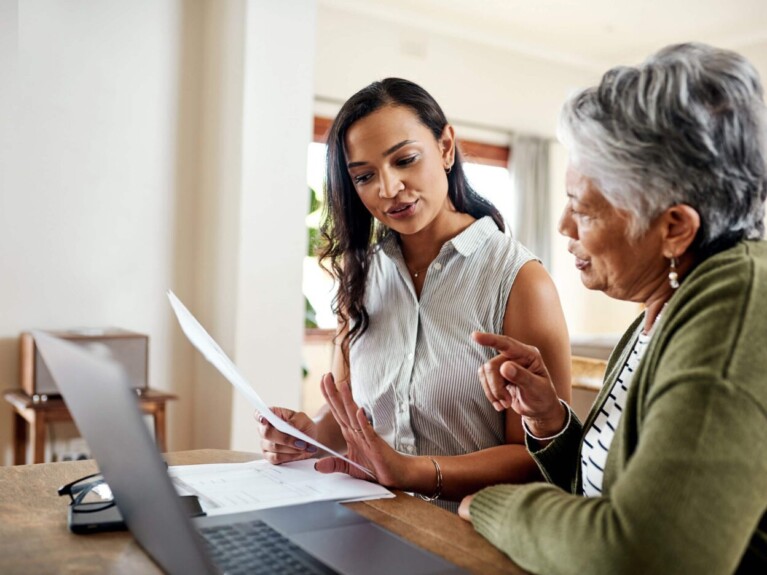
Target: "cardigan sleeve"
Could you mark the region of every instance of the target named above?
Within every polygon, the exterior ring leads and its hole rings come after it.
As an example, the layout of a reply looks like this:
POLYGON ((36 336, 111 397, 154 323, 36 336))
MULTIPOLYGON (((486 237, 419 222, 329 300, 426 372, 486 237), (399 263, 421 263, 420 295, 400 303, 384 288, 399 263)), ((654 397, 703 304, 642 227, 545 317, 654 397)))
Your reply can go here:
POLYGON ((649 348, 640 368, 646 375, 632 384, 634 414, 629 422, 622 420, 611 449, 625 450, 608 493, 600 498, 571 495, 550 484, 506 485, 484 489, 474 497, 470 511, 475 528, 521 567, 534 573, 559 574, 722 573, 735 573, 751 541, 765 535, 757 529, 767 508, 767 352, 767 305, 767 271, 720 260, 698 273, 707 275, 697 291, 684 284, 659 333, 654 355, 649 348))
POLYGON ((585 497, 568 494, 551 484, 505 485, 484 489, 475 496, 470 511, 474 528, 522 567, 534 573, 559 574, 589 573, 595 575, 646 573, 733 573, 765 508, 767 488, 767 421, 764 414, 748 397, 727 390, 723 385, 679 385, 658 401, 647 420, 637 452, 612 489, 610 497, 585 497))
POLYGON ((582 424, 569 406, 571 419, 568 426, 562 435, 549 442, 545 447, 539 449, 539 443, 529 435, 525 434, 526 446, 547 481, 569 492, 574 484, 580 449, 580 444, 582 433, 582 424))

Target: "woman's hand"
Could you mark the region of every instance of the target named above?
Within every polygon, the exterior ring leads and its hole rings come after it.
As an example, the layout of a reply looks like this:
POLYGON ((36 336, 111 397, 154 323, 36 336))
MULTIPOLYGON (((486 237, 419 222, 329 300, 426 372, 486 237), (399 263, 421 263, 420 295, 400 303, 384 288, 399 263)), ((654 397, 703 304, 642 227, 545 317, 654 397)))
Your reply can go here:
POLYGON ((474 495, 474 494, 467 496, 463 498, 459 506, 458 515, 463 519, 467 521, 471 522, 470 508, 474 495))
MULTIPOLYGON (((272 426, 263 416, 256 412, 256 416, 259 423, 259 431, 262 437, 261 446, 265 459, 274 465, 292 461, 307 459, 315 456, 318 450, 315 446, 281 432, 272 426)), ((317 424, 303 412, 297 412, 283 408, 271 408, 275 415, 310 437, 317 439, 317 424)))
POLYGON ((498 412, 510 408, 524 418, 528 428, 535 436, 546 437, 558 433, 564 425, 567 413, 560 402, 555 389, 539 351, 534 347, 526 345, 507 336, 478 332, 473 332, 473 338, 477 343, 494 348, 499 354, 479 368, 479 378, 486 396, 498 412))
MULTIPOLYGON (((348 447, 346 457, 372 471, 378 483, 388 487, 401 488, 407 485, 407 456, 398 453, 376 434, 364 411, 354 401, 348 380, 336 386, 332 374, 325 374, 322 379, 321 389, 333 416, 338 424, 348 447)), ((314 468, 323 473, 343 472, 356 478, 371 480, 370 476, 340 458, 326 457, 317 461, 314 468)))

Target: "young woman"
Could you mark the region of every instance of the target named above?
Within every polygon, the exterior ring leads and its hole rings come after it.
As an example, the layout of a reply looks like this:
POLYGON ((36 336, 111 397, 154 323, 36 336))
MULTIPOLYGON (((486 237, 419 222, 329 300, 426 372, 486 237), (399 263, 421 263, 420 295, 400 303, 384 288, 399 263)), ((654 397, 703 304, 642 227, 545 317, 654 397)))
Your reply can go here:
MULTIPOLYGON (((487 403, 476 370, 492 358, 492 351, 472 341, 471 332, 479 330, 508 335, 540 349, 560 397, 570 398, 570 356, 568 335, 556 289, 546 271, 530 252, 504 232, 504 221, 494 206, 475 193, 466 178, 453 129, 436 101, 419 85, 393 77, 367 86, 344 104, 329 132, 326 191, 326 215, 322 230, 326 243, 322 256, 339 284, 334 303, 340 322, 332 371, 321 382, 328 403, 313 420, 303 413, 277 408, 276 413, 304 432, 373 470, 380 484, 444 500, 443 507, 458 509, 452 502, 484 486, 505 482, 526 482, 539 477, 537 466, 526 451, 520 419, 505 402, 487 403)), ((262 447, 266 458, 275 464, 315 456, 315 450, 261 421, 262 447)), ((360 477, 365 475, 336 458, 322 458, 315 467, 322 472, 342 471, 360 477)))

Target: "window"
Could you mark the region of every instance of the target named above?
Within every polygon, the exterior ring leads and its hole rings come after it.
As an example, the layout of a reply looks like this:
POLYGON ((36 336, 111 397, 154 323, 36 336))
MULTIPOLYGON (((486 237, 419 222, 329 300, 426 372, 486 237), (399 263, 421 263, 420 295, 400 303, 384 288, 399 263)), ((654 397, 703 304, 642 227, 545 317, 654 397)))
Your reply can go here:
MULTIPOLYGON (((508 223, 512 221, 514 207, 511 178, 507 167, 510 154, 510 148, 471 141, 458 141, 464 158, 464 166, 467 177, 475 190, 494 204, 508 223)), ((337 322, 330 308, 334 290, 333 281, 318 265, 315 257, 307 256, 304 263, 303 287, 304 293, 315 311, 317 327, 322 328, 334 328, 337 322)), ((309 187, 316 195, 317 200, 321 201, 324 178, 326 153, 325 139, 333 119, 316 117, 314 124, 314 142, 309 145, 308 155, 307 178, 309 187)), ((308 229, 316 229, 319 225, 321 208, 309 213, 306 220, 308 229)))

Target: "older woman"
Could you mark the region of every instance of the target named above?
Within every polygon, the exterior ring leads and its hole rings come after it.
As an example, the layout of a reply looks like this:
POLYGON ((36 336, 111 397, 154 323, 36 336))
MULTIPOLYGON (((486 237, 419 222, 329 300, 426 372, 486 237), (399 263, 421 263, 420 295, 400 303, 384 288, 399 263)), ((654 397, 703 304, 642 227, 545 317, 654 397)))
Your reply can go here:
POLYGON ((738 54, 698 44, 668 46, 636 68, 620 67, 607 71, 599 85, 575 95, 564 107, 559 134, 571 155, 566 184, 568 201, 559 225, 586 286, 618 299, 644 303, 645 310, 624 335, 609 361, 603 389, 583 425, 557 396, 538 350, 504 336, 476 333, 475 340, 500 352, 480 370, 480 380, 491 403, 511 407, 523 417, 527 446, 549 483, 493 486, 463 500, 459 513, 522 567, 537 573, 767 573, 767 244, 762 241, 767 180, 766 156, 767 120, 760 81, 753 67, 738 54))

